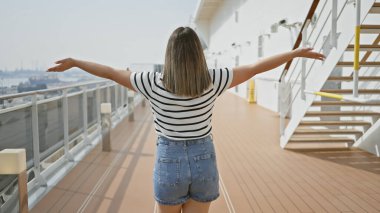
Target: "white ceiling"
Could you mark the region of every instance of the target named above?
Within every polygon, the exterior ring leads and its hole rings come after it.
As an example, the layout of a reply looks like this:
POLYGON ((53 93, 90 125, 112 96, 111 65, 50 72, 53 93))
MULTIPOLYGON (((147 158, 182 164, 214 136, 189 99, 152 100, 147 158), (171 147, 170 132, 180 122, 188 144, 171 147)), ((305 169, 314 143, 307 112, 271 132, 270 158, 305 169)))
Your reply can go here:
POLYGON ((195 21, 208 20, 212 18, 215 12, 224 0, 200 0, 197 8, 196 11, 195 17, 195 21))

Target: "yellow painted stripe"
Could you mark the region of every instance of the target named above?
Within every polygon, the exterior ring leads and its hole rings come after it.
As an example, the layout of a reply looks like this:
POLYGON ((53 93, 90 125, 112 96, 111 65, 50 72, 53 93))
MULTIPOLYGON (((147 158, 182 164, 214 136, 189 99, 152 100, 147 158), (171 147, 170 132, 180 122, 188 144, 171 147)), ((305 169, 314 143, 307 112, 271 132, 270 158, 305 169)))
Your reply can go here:
POLYGON ((354 53, 354 70, 357 71, 359 70, 359 58, 360 42, 360 26, 356 26, 355 31, 355 36, 354 53))
POLYGON ((314 92, 315 95, 317 95, 325 97, 332 98, 340 100, 344 99, 343 98, 343 96, 341 95, 329 93, 323 92, 314 92))

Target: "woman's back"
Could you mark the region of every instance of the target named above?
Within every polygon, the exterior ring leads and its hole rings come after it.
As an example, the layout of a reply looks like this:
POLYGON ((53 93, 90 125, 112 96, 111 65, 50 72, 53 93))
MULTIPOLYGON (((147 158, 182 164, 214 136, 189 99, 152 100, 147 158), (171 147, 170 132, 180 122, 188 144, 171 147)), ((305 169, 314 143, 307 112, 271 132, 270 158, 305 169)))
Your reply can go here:
POLYGON ((154 173, 154 194, 160 212, 207 212, 212 201, 218 198, 219 192, 218 174, 212 136, 208 136, 211 132, 212 112, 215 100, 226 90, 243 82, 262 72, 275 68, 296 57, 306 57, 321 60, 325 59, 323 55, 312 51, 308 48, 291 51, 264 59, 254 64, 236 67, 232 70, 227 68, 214 70, 208 70, 200 41, 193 29, 180 27, 175 30, 169 40, 165 58, 164 73, 150 72, 139 73, 114 69, 110 67, 94 63, 68 58, 55 62, 59 65, 48 69, 51 71, 63 71, 73 67, 77 67, 97 76, 113 80, 144 95, 149 100, 152 110, 157 134, 158 132, 157 149, 154 173))
POLYGON ((148 72, 132 73, 130 80, 134 89, 144 95, 149 102, 153 113, 155 128, 158 135, 161 135, 174 140, 186 140, 202 138, 210 134, 212 128, 211 124, 213 107, 216 98, 229 88, 232 81, 232 70, 225 68, 226 69, 209 70, 210 77, 212 82, 209 87, 205 90, 201 96, 197 97, 185 97, 176 95, 168 91, 163 84, 163 74, 156 72, 148 72))

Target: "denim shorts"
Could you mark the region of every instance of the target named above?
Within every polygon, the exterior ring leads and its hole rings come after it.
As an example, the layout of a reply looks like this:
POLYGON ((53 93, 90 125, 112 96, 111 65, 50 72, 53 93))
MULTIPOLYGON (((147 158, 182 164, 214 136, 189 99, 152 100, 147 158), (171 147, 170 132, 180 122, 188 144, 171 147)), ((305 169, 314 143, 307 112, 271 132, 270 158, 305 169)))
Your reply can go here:
POLYGON ((216 163, 216 159, 212 136, 207 136, 201 139, 178 141, 172 140, 159 135, 157 142, 157 148, 153 179, 154 185, 154 195, 157 202, 163 205, 176 205, 185 203, 190 198, 199 202, 209 202, 215 200, 219 197, 219 177, 216 163))

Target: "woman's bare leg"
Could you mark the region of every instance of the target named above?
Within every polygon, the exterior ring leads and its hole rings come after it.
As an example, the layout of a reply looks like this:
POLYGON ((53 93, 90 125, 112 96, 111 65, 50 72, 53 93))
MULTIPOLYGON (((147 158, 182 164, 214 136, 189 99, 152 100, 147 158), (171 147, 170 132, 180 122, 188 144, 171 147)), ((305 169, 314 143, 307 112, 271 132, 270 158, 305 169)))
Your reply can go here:
POLYGON ((173 205, 175 206, 169 205, 162 205, 157 203, 158 209, 158 213, 181 213, 182 204, 178 205, 173 205))
POLYGON ((208 212, 211 202, 199 202, 192 199, 189 199, 183 206, 183 213, 208 213, 208 212))

